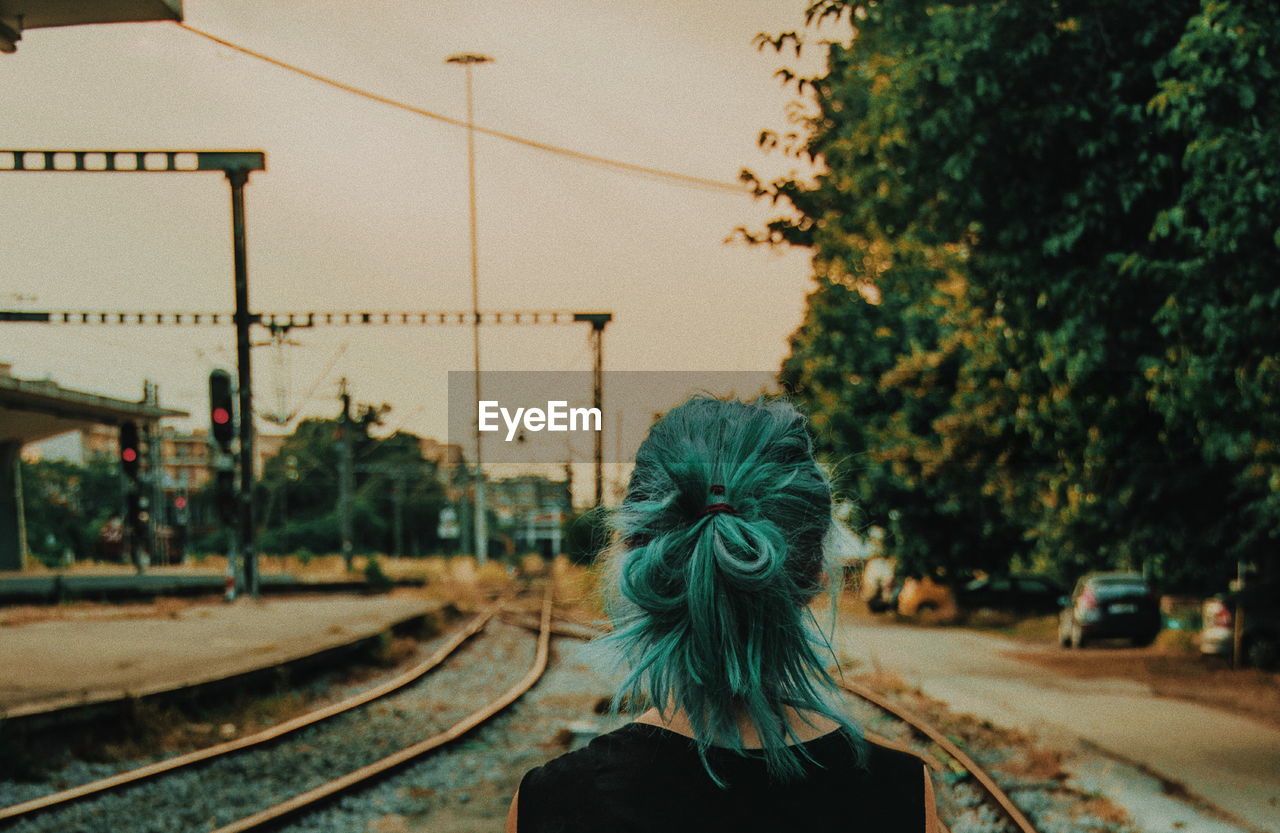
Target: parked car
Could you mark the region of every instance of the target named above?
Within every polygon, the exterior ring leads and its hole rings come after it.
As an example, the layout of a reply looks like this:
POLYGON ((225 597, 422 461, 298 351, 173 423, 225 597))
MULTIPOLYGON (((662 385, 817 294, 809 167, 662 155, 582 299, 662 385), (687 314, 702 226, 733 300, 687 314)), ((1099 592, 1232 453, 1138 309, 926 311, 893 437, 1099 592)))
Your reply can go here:
POLYGON ((955 616, 955 601, 953 592, 947 586, 935 581, 929 576, 920 578, 909 577, 903 580, 896 596, 896 606, 899 614, 910 617, 931 611, 936 612, 945 617, 955 616))
POLYGON ((1161 628, 1162 620, 1158 598, 1147 582, 1139 573, 1104 573, 1087 574, 1078 581, 1070 597, 1066 599, 1059 615, 1058 637, 1061 645, 1082 648, 1087 642, 1099 639, 1128 638, 1134 645, 1143 646, 1153 643, 1161 628))
POLYGON ((973 580, 961 587, 956 595, 957 604, 964 610, 989 609, 1024 614, 1050 614, 1058 611, 1064 590, 1051 579, 1036 575, 1001 575, 973 580))
POLYGON ((1206 601, 1203 608, 1203 623, 1200 635, 1201 654, 1231 657, 1234 649, 1235 621, 1238 610, 1243 607, 1241 642, 1241 658, 1246 665, 1264 669, 1280 668, 1280 582, 1268 584, 1246 585, 1242 591, 1220 594, 1206 601))

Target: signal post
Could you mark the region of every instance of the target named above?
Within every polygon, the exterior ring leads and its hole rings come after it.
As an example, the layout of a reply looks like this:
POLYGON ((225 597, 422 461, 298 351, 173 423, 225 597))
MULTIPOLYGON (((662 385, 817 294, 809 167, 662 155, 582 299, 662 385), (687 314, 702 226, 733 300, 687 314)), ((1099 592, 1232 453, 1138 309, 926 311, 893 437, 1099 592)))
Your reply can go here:
MULTIPOLYGON (((226 598, 229 602, 235 598, 239 589, 239 554, 242 545, 238 521, 240 516, 240 502, 236 487, 235 459, 232 452, 232 445, 235 434, 235 407, 231 377, 226 370, 216 369, 210 373, 209 382, 211 441, 215 474, 215 505, 220 520, 229 533, 226 598)), ((244 559, 244 576, 246 588, 253 592, 257 572, 252 569, 251 559, 244 559)))

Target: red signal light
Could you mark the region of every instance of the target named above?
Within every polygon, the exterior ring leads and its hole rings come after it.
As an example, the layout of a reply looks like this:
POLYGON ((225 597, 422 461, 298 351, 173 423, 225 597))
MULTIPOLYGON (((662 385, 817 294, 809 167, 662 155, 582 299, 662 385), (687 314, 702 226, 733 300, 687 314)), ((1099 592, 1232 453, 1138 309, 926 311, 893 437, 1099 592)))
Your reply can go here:
POLYGON ((124 448, 121 452, 121 459, 126 462, 133 462, 137 460, 138 456, 137 450, 133 448, 124 448))
POLYGON ((220 425, 224 425, 230 423, 230 414, 228 410, 224 408, 219 407, 213 409, 211 416, 213 423, 220 425))
POLYGON ((174 504, 177 509, 181 510, 187 508, 187 498, 180 496, 175 499, 174 504))

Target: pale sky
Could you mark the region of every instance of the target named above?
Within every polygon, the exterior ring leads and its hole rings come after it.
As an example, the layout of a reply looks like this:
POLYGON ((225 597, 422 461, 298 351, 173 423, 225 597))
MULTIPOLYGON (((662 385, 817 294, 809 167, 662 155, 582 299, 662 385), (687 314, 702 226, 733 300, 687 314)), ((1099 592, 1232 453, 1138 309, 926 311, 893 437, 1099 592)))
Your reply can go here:
MULTIPOLYGON (((211 43, 168 22, 28 30, 14 55, 0 55, 0 149, 262 149, 269 169, 253 175, 246 191, 251 305, 256 311, 469 309, 465 131, 343 93, 211 43)), ((743 167, 776 176, 799 164, 756 147, 761 129, 785 130, 790 92, 771 76, 794 57, 754 49, 754 34, 801 28, 807 0, 737 0, 723 3, 590 1, 521 3, 186 0, 186 23, 260 52, 428 110, 465 118, 463 71, 443 60, 459 50, 488 53, 495 62, 475 69, 475 120, 481 126, 628 162, 732 183, 743 167)), ((481 135, 476 139, 481 302, 484 309, 569 309, 615 313, 604 342, 608 370, 757 370, 777 368, 810 289, 808 254, 722 243, 736 225, 761 226, 773 210, 744 196, 688 189, 595 167, 481 135)), ((228 187, 218 174, 0 174, 4 245, 0 269, 0 308, 230 312, 233 302, 228 187)), ((443 437, 446 372, 472 367, 469 329, 335 328, 296 331, 282 366, 269 349, 254 350, 255 398, 259 409, 274 410, 279 379, 289 378, 293 406, 342 350, 304 414, 333 415, 338 376, 348 375, 356 400, 391 403, 388 426, 443 437)), ((162 402, 205 419, 207 372, 216 365, 235 369, 233 329, 80 326, 0 325, 0 361, 12 362, 15 375, 135 399, 146 377, 160 384, 162 402)), ((485 370, 588 370, 587 326, 486 329, 482 334, 485 370)), ((820 57, 817 49, 805 54, 809 72, 820 57)))

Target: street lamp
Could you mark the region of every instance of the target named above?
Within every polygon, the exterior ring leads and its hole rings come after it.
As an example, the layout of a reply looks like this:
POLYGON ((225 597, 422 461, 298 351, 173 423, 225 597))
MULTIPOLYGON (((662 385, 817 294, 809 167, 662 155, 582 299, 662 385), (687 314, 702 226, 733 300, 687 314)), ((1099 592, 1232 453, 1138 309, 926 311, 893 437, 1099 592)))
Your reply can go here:
MULTIPOLYGON (((480 330, 481 316, 479 300, 475 170, 472 67, 476 65, 493 61, 489 56, 473 53, 461 53, 446 57, 446 63, 463 65, 465 73, 469 205, 471 282, 473 317, 474 395, 476 404, 481 401, 480 363, 480 330)), ((482 438, 477 419, 475 437, 476 459, 475 486, 475 507, 473 525, 477 563, 484 564, 487 560, 487 526, 484 478, 482 463, 482 438)))

